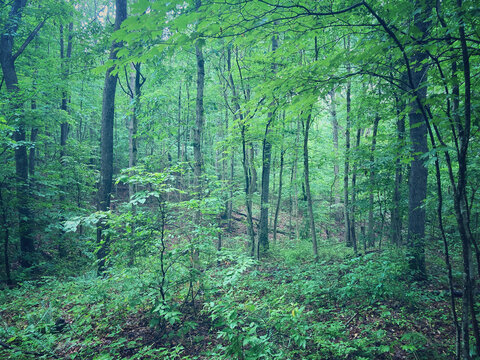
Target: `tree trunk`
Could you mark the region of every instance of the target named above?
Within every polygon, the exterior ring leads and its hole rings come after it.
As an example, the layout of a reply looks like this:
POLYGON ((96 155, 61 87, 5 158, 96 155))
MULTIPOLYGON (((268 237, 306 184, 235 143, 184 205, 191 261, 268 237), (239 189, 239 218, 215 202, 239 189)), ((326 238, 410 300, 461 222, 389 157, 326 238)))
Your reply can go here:
MULTIPOLYGON (((352 177, 352 201, 350 215, 350 221, 351 241, 355 255, 358 249, 357 245, 356 226, 356 220, 355 216, 356 208, 356 195, 357 189, 356 185, 357 169, 357 161, 354 161, 352 177)), ((359 127, 357 130, 356 138, 355 151, 358 151, 359 148, 362 131, 359 127)))
MULTIPOLYGON (((38 127, 35 126, 31 128, 30 138, 31 146, 29 150, 29 157, 28 161, 30 184, 31 186, 33 183, 32 177, 33 179, 35 172, 36 150, 36 141, 38 134, 38 127)), ((36 96, 31 98, 31 109, 33 113, 33 116, 36 116, 35 112, 37 108, 36 96)), ((37 75, 37 71, 35 69, 34 74, 33 87, 34 93, 36 89, 35 79, 37 75)))
POLYGON ((316 233, 314 217, 313 208, 312 198, 311 194, 309 176, 309 166, 308 143, 308 138, 311 122, 312 106, 305 120, 303 148, 304 152, 304 174, 305 188, 306 194, 309 219, 310 230, 312 238, 313 251, 314 255, 314 261, 318 263, 318 253, 316 233))
POLYGON ((397 121, 396 124, 396 129, 398 145, 395 164, 395 174, 392 205, 391 216, 391 242, 397 246, 402 245, 402 223, 401 190, 403 174, 403 168, 401 158, 402 150, 404 146, 405 132, 405 118, 402 114, 404 106, 396 96, 397 121))
POLYGON ((279 183, 277 201, 275 212, 273 227, 273 241, 275 245, 277 238, 277 234, 278 218, 281 206, 282 194, 283 183, 283 179, 284 159, 285 151, 283 148, 283 143, 282 146, 280 154, 280 162, 279 179, 279 183))
MULTIPOLYGON (((230 86, 232 91, 232 97, 235 108, 235 113, 234 118, 240 120, 240 125, 242 144, 242 164, 244 175, 245 186, 244 190, 245 196, 245 202, 247 213, 247 231, 250 238, 250 256, 254 258, 255 252, 255 234, 253 222, 251 193, 250 186, 251 182, 250 178, 250 174, 248 166, 249 162, 248 161, 246 137, 246 126, 243 114, 240 107, 239 98, 233 77, 231 66, 231 54, 230 49, 228 49, 227 58, 227 62, 230 86)), ((238 70, 240 74, 240 67, 237 61, 238 70)), ((233 175, 233 166, 232 164, 231 175, 233 175)), ((233 164, 233 158, 231 163, 233 164)))
POLYGON ((351 102, 351 83, 350 81, 347 82, 346 99, 346 118, 345 141, 345 152, 344 175, 344 211, 345 233, 345 239, 346 245, 350 247, 353 245, 351 235, 350 213, 349 196, 349 175, 350 143, 350 132, 351 124, 350 120, 351 102))
MULTIPOLYGON (((409 263, 411 269, 419 279, 426 277, 425 258, 425 213, 424 202, 426 198, 428 169, 425 166, 425 161, 421 156, 428 152, 427 134, 427 130, 423 113, 421 108, 425 101, 427 93, 427 73, 428 67, 424 62, 428 57, 427 53, 423 51, 417 51, 411 56, 410 63, 412 64, 410 85, 416 94, 416 98, 410 104, 409 120, 410 126, 410 139, 412 144, 411 153, 413 159, 409 179, 409 210, 408 233, 408 243, 410 259, 409 263)), ((429 26, 428 18, 431 12, 431 6, 427 6, 420 12, 416 13, 414 19, 415 25, 425 36, 429 26)), ((421 5, 417 3, 417 7, 421 5)))
MULTIPOLYGON (((66 118, 68 111, 68 101, 67 82, 69 74, 69 61, 71 57, 72 47, 72 42, 73 22, 70 22, 69 27, 69 31, 67 43, 67 49, 65 55, 64 40, 64 30, 63 25, 60 25, 60 49, 61 71, 61 78, 63 87, 60 107, 65 113, 61 115, 66 118)), ((65 119, 60 126, 60 160, 61 166, 65 169, 64 157, 66 152, 66 147, 69 129, 69 124, 65 119)), ((65 244, 66 240, 64 236, 64 231, 61 229, 59 238, 58 247, 59 256, 62 258, 66 257, 67 253, 65 244)), ((60 206, 62 207, 65 200, 66 187, 64 183, 61 187, 62 189, 60 197, 60 206)), ((59 221, 64 221, 64 216, 62 215, 59 221)))
MULTIPOLYGON (((61 67, 62 87, 63 85, 61 104, 60 109, 68 113, 68 102, 67 81, 69 73, 69 61, 71 57, 72 47, 72 43, 73 21, 69 25, 69 31, 67 43, 67 50, 65 55, 64 42, 64 30, 63 25, 60 25, 60 51, 61 67)), ((67 142, 69 127, 68 122, 63 121, 60 126, 60 147, 61 145, 60 154, 61 160, 65 155, 65 149, 67 142)), ((67 116, 64 113, 63 116, 67 116)))
POLYGON ((471 128, 471 89, 470 66, 469 55, 466 40, 463 10, 462 9, 462 0, 457 0, 458 11, 460 18, 459 32, 462 51, 462 60, 464 80, 464 123, 457 122, 459 140, 458 169, 458 180, 456 190, 454 194, 454 205, 455 213, 462 243, 463 271, 463 296, 462 300, 463 304, 462 325, 463 355, 463 359, 469 359, 469 330, 468 311, 472 318, 474 334, 477 341, 477 346, 480 346, 479 342, 478 327, 474 307, 473 286, 474 282, 471 276, 471 245, 474 241, 470 229, 468 207, 466 203, 467 167, 467 159, 471 128))
POLYGON ((339 172, 338 155, 339 151, 338 138, 338 134, 339 126, 337 117, 335 89, 333 89, 329 92, 330 102, 330 110, 332 125, 332 133, 334 149, 335 154, 334 171, 334 181, 332 185, 332 196, 334 199, 335 209, 334 214, 334 218, 336 222, 340 221, 342 216, 341 212, 339 212, 340 206, 340 193, 338 189, 339 172))
POLYGON ((195 48, 197 67, 197 84, 196 107, 196 112, 195 125, 193 133, 194 166, 194 179, 195 191, 197 192, 197 196, 201 196, 201 180, 203 165, 203 158, 201 150, 201 144, 204 122, 204 105, 203 107, 204 92, 205 74, 203 52, 203 40, 198 39, 195 44, 195 48))
POLYGON ((178 100, 177 121, 177 127, 178 125, 177 132, 177 161, 180 162, 182 161, 181 154, 181 141, 182 129, 181 112, 181 108, 182 102, 181 104, 181 99, 182 81, 180 80, 179 88, 178 93, 178 100))
MULTIPOLYGON (((134 72, 132 72, 130 80, 130 100, 133 105, 132 112, 129 122, 128 126, 129 136, 129 167, 132 168, 137 165, 138 147, 137 131, 138 129, 138 116, 141 92, 141 88, 142 84, 141 79, 141 63, 137 63, 134 65, 132 65, 134 72)), ((136 191, 136 187, 134 183, 129 183, 129 197, 131 200, 136 191)))
POLYGON ((263 143, 262 160, 262 176, 261 199, 261 206, 259 226, 258 257, 259 258, 269 250, 268 229, 269 196, 269 188, 271 161, 271 150, 272 146, 270 142, 267 138, 273 115, 273 113, 269 113, 269 118, 267 122, 263 143))
POLYGON ((250 193, 252 194, 256 192, 257 192, 257 173, 255 163, 255 145, 252 143, 250 143, 248 149, 248 155, 249 167, 251 172, 250 181, 250 193))
MULTIPOLYGON (((117 79, 117 75, 112 75, 113 67, 110 67, 106 73, 103 92, 101 128, 101 140, 100 149, 101 153, 100 176, 100 181, 97 202, 97 211, 105 211, 109 210, 110 206, 113 172, 113 136, 115 105, 115 98, 117 79)), ((104 273, 106 257, 108 253, 109 243, 109 236, 103 232, 106 226, 104 222, 100 221, 97 225, 97 245, 100 247, 97 253, 98 265, 97 273, 100 275, 104 273)), ((120 29, 120 25, 127 18, 127 0, 116 0, 116 7, 115 30, 120 29)), ((116 54, 123 43, 114 41, 111 47, 109 60, 116 60, 116 54)))
MULTIPOLYGON (((23 267, 31 267, 34 263, 34 256, 35 246, 34 247, 32 212, 30 208, 31 197, 29 185, 28 168, 28 156, 25 143, 26 137, 24 118, 19 115, 19 119, 15 121, 14 125, 16 129, 13 135, 14 140, 20 145, 15 147, 16 183, 17 209, 19 228, 20 250, 21 248, 20 263, 23 267)), ((17 74, 15 66, 15 61, 18 55, 13 52, 15 38, 21 18, 23 9, 26 5, 26 0, 16 0, 11 3, 11 9, 2 31, 0 42, 0 62, 6 87, 10 97, 10 110, 11 114, 20 112, 22 108, 19 92, 20 92, 17 74)))
MULTIPOLYGON (((272 145, 268 137, 270 130, 270 126, 275 116, 273 111, 270 111, 267 116, 268 117, 263 141, 262 162, 262 173, 261 196, 261 208, 259 226, 258 253, 258 258, 259 258, 269 250, 268 228, 269 200, 269 191, 271 160, 271 151, 272 145)), ((278 46, 278 40, 277 35, 272 35, 272 51, 274 54, 278 46)), ((272 69, 275 74, 276 71, 276 65, 272 64, 272 69)), ((273 106, 272 102, 271 106, 273 106)))
POLYGON ((7 286, 12 284, 10 264, 9 254, 10 226, 8 222, 8 218, 6 205, 3 199, 3 184, 0 184, 0 198, 1 218, 0 216, 1 222, 1 227, 4 231, 4 263, 5 269, 7 286))
MULTIPOLYGON (((376 141, 378 126, 380 119, 379 115, 377 114, 374 119, 372 139, 370 159, 370 169, 369 184, 370 188, 369 201, 369 208, 368 229, 368 246, 373 247, 375 246, 374 221, 374 201, 375 179, 375 157, 376 141)), ((365 244, 366 246, 367 241, 364 239, 365 244)))

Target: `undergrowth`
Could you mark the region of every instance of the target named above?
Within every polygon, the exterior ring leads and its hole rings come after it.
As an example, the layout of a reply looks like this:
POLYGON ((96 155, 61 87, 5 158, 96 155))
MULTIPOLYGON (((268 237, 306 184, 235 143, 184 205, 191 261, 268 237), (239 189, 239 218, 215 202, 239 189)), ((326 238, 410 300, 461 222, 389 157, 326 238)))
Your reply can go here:
POLYGON ((454 341, 445 294, 430 287, 428 283, 415 284, 409 276, 405 254, 399 250, 386 250, 355 257, 341 244, 332 243, 319 247, 319 264, 309 262, 310 243, 301 241, 286 248, 274 250, 269 258, 260 263, 236 250, 225 250, 215 255, 202 252, 201 265, 193 273, 180 263, 169 278, 168 299, 160 301, 158 260, 152 257, 136 266, 121 270, 114 266, 103 279, 91 273, 62 280, 49 276, 34 282, 23 282, 18 287, 0 292, 0 308, 1 314, 0 339, 3 343, 0 357, 7 359, 225 359, 447 359, 452 355, 454 341), (190 286, 195 287, 195 296, 189 299, 190 286))

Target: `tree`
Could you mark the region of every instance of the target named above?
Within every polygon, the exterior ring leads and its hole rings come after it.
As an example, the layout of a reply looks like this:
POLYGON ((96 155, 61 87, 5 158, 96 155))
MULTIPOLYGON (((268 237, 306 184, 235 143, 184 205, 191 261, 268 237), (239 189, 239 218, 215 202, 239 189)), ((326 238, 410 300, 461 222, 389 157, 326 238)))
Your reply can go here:
POLYGON ((16 52, 14 52, 15 41, 18 29, 22 19, 23 12, 27 4, 27 0, 16 0, 11 3, 10 10, 6 21, 3 27, 0 42, 0 62, 2 69, 4 81, 10 96, 10 117, 15 126, 14 139, 18 144, 15 149, 16 179, 17 207, 21 253, 20 261, 23 267, 31 267, 34 263, 34 253, 35 249, 33 233, 34 229, 33 227, 31 207, 31 195, 29 189, 28 162, 27 148, 25 144, 26 138, 26 125, 25 120, 21 115, 23 103, 22 95, 20 90, 15 62, 41 29, 46 20, 41 21, 28 36, 16 52), (16 115, 20 112, 20 116, 16 115))
MULTIPOLYGON (((101 150, 100 182, 98 191, 97 206, 98 211, 108 211, 110 207, 113 175, 113 130, 115 111, 115 101, 116 87, 118 75, 114 72, 114 67, 112 64, 106 71, 103 93, 101 131, 101 142, 100 146, 101 150)), ((97 252, 98 266, 98 275, 102 274, 105 269, 105 263, 108 252, 109 240, 109 235, 105 233, 105 224, 100 222, 97 226, 97 243, 99 247, 97 252)), ((127 0, 116 0, 116 13, 114 29, 119 30, 122 22, 127 18, 127 0)), ((113 41, 110 51, 109 60, 114 61, 117 57, 117 53, 123 43, 117 41, 113 41)))
POLYGON ((318 257, 317 240, 313 208, 313 204, 310 186, 309 163, 308 141, 308 137, 312 119, 312 106, 311 106, 304 122, 304 124, 302 123, 304 131, 304 140, 303 144, 304 156, 304 173, 305 189, 307 200, 307 204, 309 220, 310 229, 312 240, 314 259, 315 262, 318 262, 318 257))
MULTIPOLYGON (((411 58, 412 70, 409 76, 410 86, 414 94, 413 100, 410 104, 409 119, 410 127, 410 139, 412 146, 412 153, 413 159, 411 166, 409 177, 409 211, 408 234, 408 242, 411 256, 410 267, 421 278, 425 276, 425 213, 424 202, 426 198, 428 170, 425 165, 425 161, 422 155, 428 152, 427 135, 427 130, 425 122, 425 114, 421 109, 424 105, 427 93, 427 73, 428 67, 424 61, 428 56, 425 51, 418 50, 411 58)), ((427 36, 430 24, 428 20, 433 6, 430 0, 426 0, 426 5, 419 10, 414 17, 414 26, 421 31, 423 37, 427 36)), ((416 8, 420 8, 420 4, 416 1, 416 8)))
MULTIPOLYGON (((272 146, 271 141, 269 138, 270 129, 275 116, 275 110, 271 108, 267 115, 267 121, 262 146, 262 177, 261 190, 260 217, 259 226, 258 249, 258 257, 260 258, 261 254, 265 254, 269 250, 268 227, 269 201, 270 174, 271 164, 271 156, 272 146)), ((278 47, 278 35, 274 34, 271 39, 271 50, 274 55, 278 47)), ((276 64, 272 64, 272 72, 276 73, 276 64)), ((274 106, 273 101, 271 106, 274 106)))

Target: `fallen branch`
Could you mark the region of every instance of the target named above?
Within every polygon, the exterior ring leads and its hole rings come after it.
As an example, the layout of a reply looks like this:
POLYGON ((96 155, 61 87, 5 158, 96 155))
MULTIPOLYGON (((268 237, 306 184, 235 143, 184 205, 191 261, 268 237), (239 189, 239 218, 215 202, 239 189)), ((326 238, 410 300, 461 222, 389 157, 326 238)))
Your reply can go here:
MULTIPOLYGON (((288 236, 294 234, 294 232, 287 232, 277 228, 277 233, 288 236)), ((238 211, 234 210, 232 212, 236 214, 246 218, 247 216, 247 215, 238 211)), ((258 223, 259 221, 260 220, 252 216, 252 220, 257 222, 258 223)), ((238 218, 236 218, 232 216, 232 220, 233 219, 237 221, 242 221, 238 218)))
POLYGON ((350 318, 345 324, 345 326, 348 326, 350 322, 352 322, 356 317, 357 315, 358 317, 358 312, 357 312, 351 317, 350 318))
POLYGON ((16 348, 0 340, 0 345, 5 348, 9 350, 13 350, 22 352, 24 354, 28 355, 32 355, 36 357, 40 357, 48 355, 49 357, 59 359, 60 357, 52 353, 43 353, 28 351, 16 348))

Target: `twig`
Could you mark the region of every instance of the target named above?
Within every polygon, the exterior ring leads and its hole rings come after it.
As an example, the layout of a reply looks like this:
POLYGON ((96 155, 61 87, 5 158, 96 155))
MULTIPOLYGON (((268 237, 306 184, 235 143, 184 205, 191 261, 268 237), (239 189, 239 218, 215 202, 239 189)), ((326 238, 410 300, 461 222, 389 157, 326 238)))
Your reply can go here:
POLYGON ((348 326, 351 321, 353 321, 358 314, 358 312, 357 312, 351 317, 350 318, 345 324, 345 326, 348 326))

